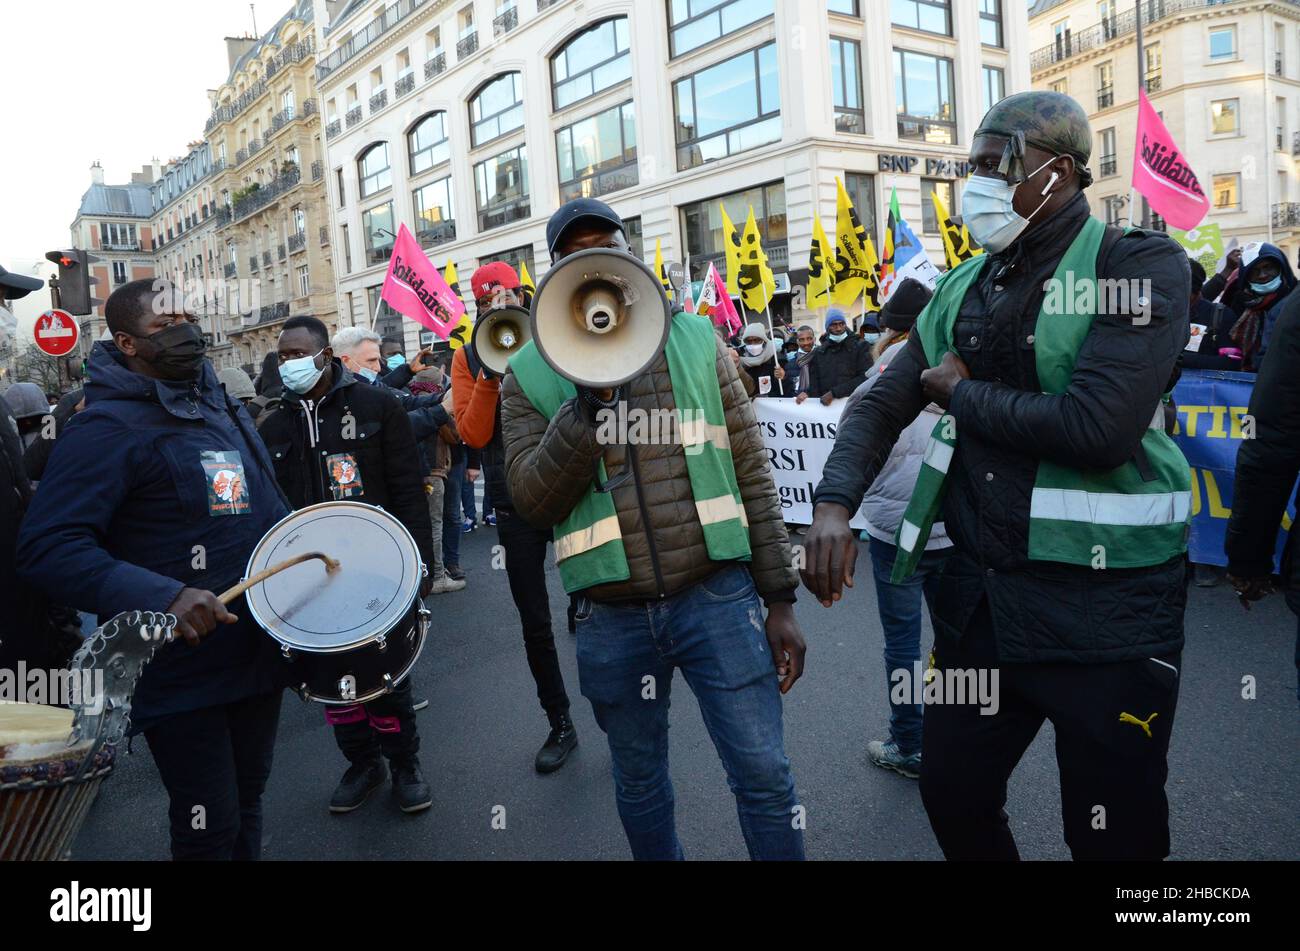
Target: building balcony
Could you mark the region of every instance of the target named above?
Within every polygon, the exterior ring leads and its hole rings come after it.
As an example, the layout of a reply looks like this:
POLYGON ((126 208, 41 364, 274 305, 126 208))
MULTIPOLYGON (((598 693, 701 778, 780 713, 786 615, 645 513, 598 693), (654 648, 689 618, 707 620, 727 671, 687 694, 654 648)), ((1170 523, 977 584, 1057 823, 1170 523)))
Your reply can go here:
POLYGON ((351 36, 348 40, 316 64, 316 78, 318 83, 324 80, 331 74, 393 29, 414 11, 424 6, 429 0, 400 0, 388 6, 377 16, 351 36))
POLYGON ((305 250, 306 242, 306 237, 305 232, 297 232, 288 236, 287 245, 289 253, 292 254, 305 250))
POLYGON ((1284 72, 1284 67, 1283 54, 1279 51, 1275 51, 1274 60, 1274 74, 1277 76, 1283 76, 1284 72))
POLYGON ((371 95, 369 102, 369 107, 371 114, 381 110, 387 106, 388 102, 388 97, 387 90, 385 89, 371 95))
POLYGON ((279 131, 285 126, 292 122, 295 117, 295 107, 289 106, 277 113, 272 117, 271 124, 271 135, 279 131))
POLYGON ((463 37, 457 42, 456 47, 458 61, 462 61, 476 52, 479 47, 479 40, 477 31, 463 37))
POLYGON ((232 120, 266 94, 267 88, 265 80, 259 80, 236 99, 215 109, 205 125, 205 132, 209 132, 219 124, 232 120))
POLYGON ((1106 177, 1116 175, 1118 170, 1116 154, 1109 154, 1101 157, 1099 163, 1099 173, 1102 178, 1106 177))
POLYGON ((1159 74, 1151 74, 1146 77, 1145 81, 1146 91, 1150 93, 1161 91, 1162 86, 1162 76, 1159 74))
POLYGON ((273 58, 267 66, 266 77, 269 79, 286 66, 299 62, 314 54, 315 50, 314 36, 284 48, 277 56, 273 58))
POLYGON ((218 229, 231 223, 232 219, 232 208, 228 206, 226 207, 218 208, 214 213, 217 223, 218 229))
POLYGON ((395 97, 399 98, 411 92, 415 87, 415 77, 413 73, 407 73, 396 80, 394 84, 395 97))
POLYGON ((1272 223, 1274 228, 1300 228, 1300 202, 1274 203, 1272 211, 1272 223))
POLYGON ((139 252, 142 249, 139 240, 131 242, 111 241, 101 243, 101 249, 111 251, 139 252))
POLYGON ((319 227, 319 242, 321 246, 328 246, 330 242, 329 237, 329 228, 323 225, 319 227))
POLYGON ((1300 156, 1300 131, 1293 132, 1292 147, 1291 151, 1293 156, 1300 156))
POLYGON ((345 124, 349 129, 360 122, 362 118, 362 108, 359 104, 349 109, 345 116, 345 124))
POLYGON ((279 261, 285 261, 287 257, 286 243, 279 243, 277 250, 277 256, 279 261))
POLYGON ((270 267, 272 263, 272 254, 270 250, 266 250, 262 252, 262 261, 264 266, 270 267))
POLYGON ((320 181, 323 176, 323 163, 319 160, 315 160, 311 166, 311 177, 313 182, 320 181))
POLYGON ((341 121, 337 119, 328 122, 325 132, 327 140, 331 139, 340 134, 342 130, 341 121))
POLYGON ((229 331, 231 336, 255 327, 273 323, 288 318, 290 311, 289 302, 280 302, 274 304, 266 305, 242 315, 243 326, 229 331))
POLYGON ((222 270, 226 279, 234 279, 237 275, 237 266, 233 263, 227 263, 222 270))
POLYGON ((263 148, 263 143, 260 139, 254 138, 248 144, 247 150, 250 158, 263 148))
POLYGON ((232 220, 239 220, 246 217, 277 200, 280 196, 296 187, 301 182, 301 172, 296 166, 281 173, 278 177, 268 184, 256 189, 242 198, 234 204, 232 220))
MULTIPOLYGON (((1116 39, 1137 32, 1137 11, 1131 5, 1125 12, 1111 16, 1091 27, 1080 31, 1066 31, 1051 44, 1034 51, 1030 58, 1031 74, 1073 57, 1099 48, 1116 39)), ((1226 0, 1143 0, 1141 6, 1143 27, 1184 12, 1223 5, 1226 0)), ((1289 3, 1300 4, 1300 0, 1285 0, 1289 3)))
POLYGON ((445 71, 447 67, 445 52, 439 52, 438 54, 428 59, 425 64, 424 69, 425 80, 433 78, 445 71))
POLYGON ((248 159, 249 155, 247 148, 241 148, 236 151, 235 156, 235 162, 236 166, 243 164, 248 159))
POLYGON ((250 272, 255 272, 259 270, 259 264, 258 259, 256 255, 252 255, 249 259, 250 272))
POLYGON ((1111 84, 1100 88, 1098 92, 1097 101, 1097 106, 1098 110, 1110 108, 1114 105, 1114 88, 1111 84))
POLYGON ((560 0, 537 0, 537 10, 540 12, 560 2, 560 0))
POLYGON ((519 23, 518 9, 516 5, 504 11, 493 19, 493 25, 494 37, 499 37, 511 31, 517 27, 519 23))

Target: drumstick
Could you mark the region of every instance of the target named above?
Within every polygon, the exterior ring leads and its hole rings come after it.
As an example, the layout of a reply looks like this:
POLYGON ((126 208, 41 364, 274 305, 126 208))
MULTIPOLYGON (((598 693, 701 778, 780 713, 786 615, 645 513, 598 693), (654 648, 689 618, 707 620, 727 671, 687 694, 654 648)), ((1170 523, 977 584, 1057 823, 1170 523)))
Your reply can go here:
POLYGON ((332 574, 339 570, 341 566, 339 562, 320 552, 307 552, 299 555, 264 570, 226 591, 219 596, 219 600, 226 606, 251 587, 266 580, 285 569, 295 566, 309 560, 318 559, 324 562, 328 574, 332 574))

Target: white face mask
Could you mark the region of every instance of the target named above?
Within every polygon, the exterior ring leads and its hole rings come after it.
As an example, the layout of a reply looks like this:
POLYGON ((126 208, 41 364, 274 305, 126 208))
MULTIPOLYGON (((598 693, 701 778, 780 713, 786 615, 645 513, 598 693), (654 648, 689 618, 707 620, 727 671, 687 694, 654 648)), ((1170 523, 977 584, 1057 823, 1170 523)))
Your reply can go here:
POLYGON ((752 356, 758 356, 762 354, 765 348, 764 344, 746 344, 746 351, 752 356))
MULTIPOLYGON (((1032 219, 1050 199, 1050 191, 1060 176, 1055 171, 1041 193, 1045 200, 1026 218, 1021 216, 1014 210, 1014 196, 1019 184, 1013 185, 994 177, 973 175, 967 182, 962 195, 962 218, 972 237, 983 247, 993 253, 999 253, 1011 245, 1029 225, 1032 219)), ((1027 181, 1054 161, 1055 157, 1042 165, 1027 177, 1027 181)))

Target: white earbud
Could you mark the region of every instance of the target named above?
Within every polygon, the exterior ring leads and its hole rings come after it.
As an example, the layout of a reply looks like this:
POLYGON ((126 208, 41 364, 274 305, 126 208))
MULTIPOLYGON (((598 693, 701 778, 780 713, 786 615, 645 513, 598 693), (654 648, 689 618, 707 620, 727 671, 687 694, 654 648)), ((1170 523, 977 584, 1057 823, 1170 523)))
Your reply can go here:
POLYGON ((1047 184, 1040 194, 1047 197, 1052 187, 1059 178, 1059 173, 1053 172, 1047 184))

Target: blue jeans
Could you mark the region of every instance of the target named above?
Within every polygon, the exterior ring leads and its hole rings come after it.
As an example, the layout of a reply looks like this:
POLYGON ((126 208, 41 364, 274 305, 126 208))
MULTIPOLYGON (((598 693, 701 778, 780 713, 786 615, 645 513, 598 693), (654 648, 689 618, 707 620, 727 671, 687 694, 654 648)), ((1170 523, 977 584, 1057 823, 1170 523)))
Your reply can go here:
POLYGON ((906 672, 907 697, 914 696, 911 688, 915 662, 921 661, 922 595, 932 604, 937 576, 951 551, 947 548, 925 552, 912 576, 903 583, 895 584, 890 581, 897 551, 895 546, 871 536, 869 546, 880 617, 884 634, 884 651, 886 678, 891 703, 890 738, 905 756, 921 752, 923 705, 906 702, 897 704, 893 702, 894 683, 889 679, 892 672, 901 668, 906 672))
POLYGON ((470 481, 462 472, 461 496, 463 517, 473 522, 478 521, 475 493, 475 483, 470 481))
POLYGON ((463 529, 461 517, 462 493, 462 484, 464 480, 465 466, 463 461, 449 469, 445 487, 443 517, 442 549, 444 566, 449 567, 459 567, 459 552, 460 540, 463 529))
POLYGON ((782 702, 765 629, 762 607, 747 568, 736 566, 721 569, 714 576, 664 601, 635 605, 595 602, 580 596, 577 613, 577 655, 581 692, 591 702, 596 720, 608 737, 618 809, 635 860, 679 860, 685 858, 675 830, 674 795, 668 767, 668 715, 673 672, 679 668, 699 703, 702 717, 725 769, 736 801, 742 833, 752 859, 803 860, 804 849, 791 768, 783 748, 782 702))

